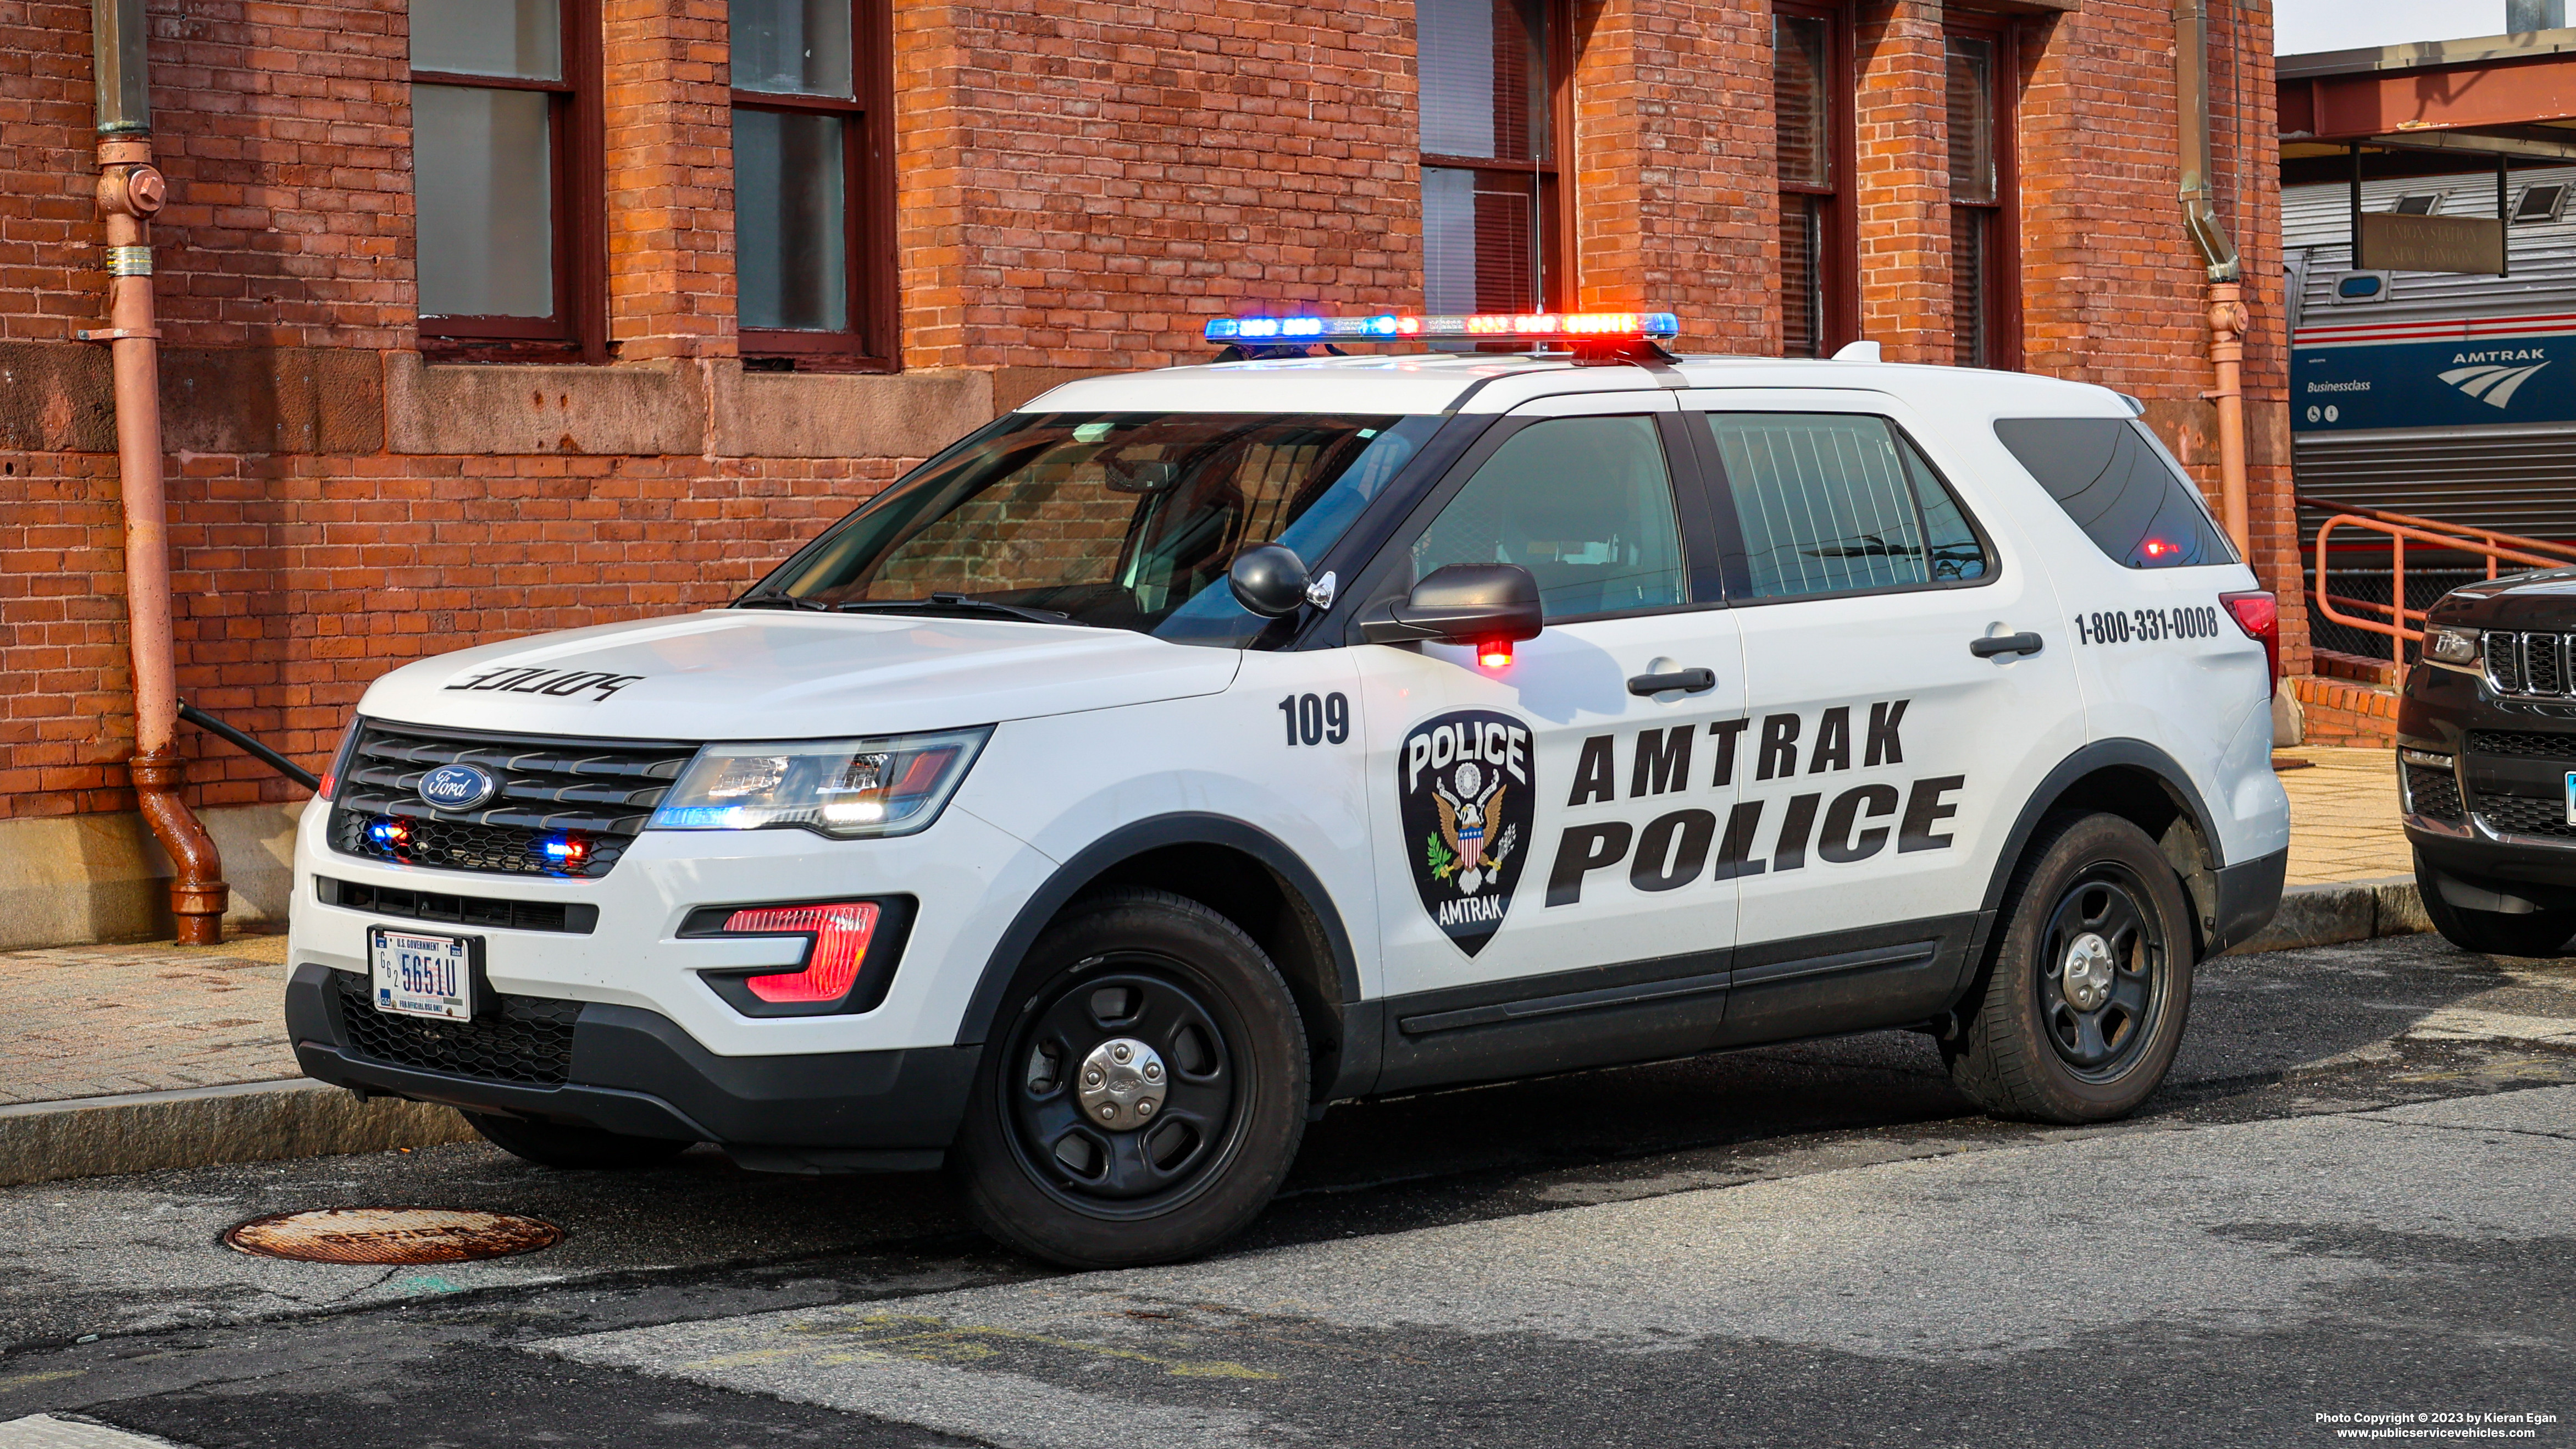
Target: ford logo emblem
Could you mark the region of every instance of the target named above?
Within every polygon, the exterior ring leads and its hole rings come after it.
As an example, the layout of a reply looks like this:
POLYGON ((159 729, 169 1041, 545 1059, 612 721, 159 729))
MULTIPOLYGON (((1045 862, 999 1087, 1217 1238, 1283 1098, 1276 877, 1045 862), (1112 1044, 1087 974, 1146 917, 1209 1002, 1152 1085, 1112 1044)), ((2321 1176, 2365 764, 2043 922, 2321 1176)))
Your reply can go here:
POLYGON ((420 781, 418 792, 422 800, 438 810, 468 810, 482 805, 496 794, 500 783, 482 768, 464 764, 448 764, 429 771, 420 781))

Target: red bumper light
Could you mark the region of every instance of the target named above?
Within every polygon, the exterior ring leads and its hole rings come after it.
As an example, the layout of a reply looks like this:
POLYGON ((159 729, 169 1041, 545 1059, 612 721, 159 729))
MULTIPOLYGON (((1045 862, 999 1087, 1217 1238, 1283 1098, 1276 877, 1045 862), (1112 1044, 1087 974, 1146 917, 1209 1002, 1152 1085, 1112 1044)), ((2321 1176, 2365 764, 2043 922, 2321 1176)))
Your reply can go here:
POLYGON ((2250 638, 2264 644, 2267 661, 2267 681, 2270 689, 2276 691, 2280 672, 2279 649, 2279 616, 2275 596, 2266 590, 2221 594, 2220 601, 2240 629, 2250 638))
POLYGON ((880 916, 880 906, 871 902, 749 908, 731 913, 722 930, 727 934, 769 935, 810 934, 812 938, 804 967, 796 972, 748 977, 745 985, 761 1001, 776 1003, 811 1003, 837 1001, 848 995, 856 981, 880 916))

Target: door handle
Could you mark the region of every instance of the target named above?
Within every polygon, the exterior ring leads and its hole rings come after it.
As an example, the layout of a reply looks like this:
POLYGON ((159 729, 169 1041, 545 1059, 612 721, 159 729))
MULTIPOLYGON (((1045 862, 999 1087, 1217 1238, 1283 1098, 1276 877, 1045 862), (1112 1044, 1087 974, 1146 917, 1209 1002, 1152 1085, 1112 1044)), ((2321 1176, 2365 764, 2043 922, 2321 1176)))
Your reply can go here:
POLYGON ((2043 638, 2035 632, 2025 631, 2006 635, 1981 637, 1972 640, 1969 647, 1973 656, 1987 658, 2003 654, 2032 655, 2043 649, 2043 638))
POLYGON ((1691 668, 1672 672, 1643 674, 1631 677, 1626 684, 1631 695, 1643 697, 1674 690, 1696 693, 1713 688, 1717 681, 1714 671, 1706 668, 1691 668))

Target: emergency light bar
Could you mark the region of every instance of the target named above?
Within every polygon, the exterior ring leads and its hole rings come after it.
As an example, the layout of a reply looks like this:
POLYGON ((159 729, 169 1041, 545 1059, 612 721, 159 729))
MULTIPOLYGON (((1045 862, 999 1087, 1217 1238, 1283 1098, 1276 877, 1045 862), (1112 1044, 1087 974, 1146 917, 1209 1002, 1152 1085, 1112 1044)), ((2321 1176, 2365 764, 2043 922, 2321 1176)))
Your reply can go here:
POLYGON ((1358 317, 1215 318, 1206 323, 1205 340, 1220 343, 1284 344, 1314 341, 1400 341, 1421 340, 1536 341, 1671 340, 1680 332, 1676 314, 1665 312, 1485 314, 1458 316, 1383 315, 1358 317))

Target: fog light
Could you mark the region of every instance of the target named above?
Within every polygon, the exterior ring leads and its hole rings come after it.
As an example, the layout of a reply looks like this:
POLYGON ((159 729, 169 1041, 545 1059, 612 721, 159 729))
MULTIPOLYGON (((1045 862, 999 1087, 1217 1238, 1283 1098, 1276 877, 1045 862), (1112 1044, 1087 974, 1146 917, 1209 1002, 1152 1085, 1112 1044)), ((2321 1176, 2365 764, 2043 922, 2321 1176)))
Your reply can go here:
POLYGON ((792 973, 751 976, 744 983, 754 996, 770 1004, 834 1002, 847 996, 855 983, 880 917, 880 907, 871 901, 826 904, 748 908, 732 912, 721 928, 724 934, 759 935, 810 934, 812 940, 803 969, 792 973))

